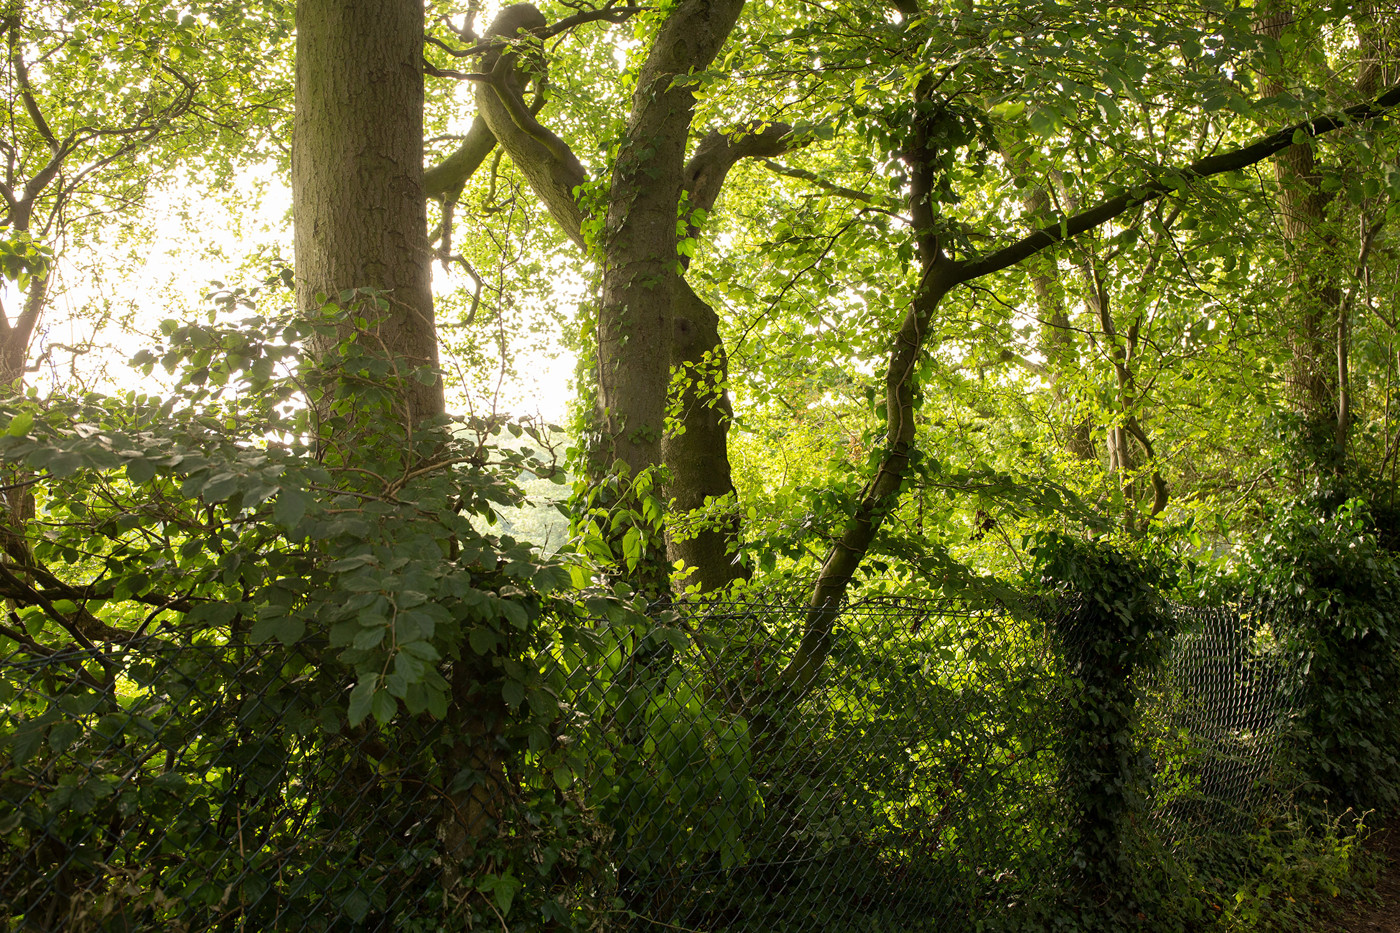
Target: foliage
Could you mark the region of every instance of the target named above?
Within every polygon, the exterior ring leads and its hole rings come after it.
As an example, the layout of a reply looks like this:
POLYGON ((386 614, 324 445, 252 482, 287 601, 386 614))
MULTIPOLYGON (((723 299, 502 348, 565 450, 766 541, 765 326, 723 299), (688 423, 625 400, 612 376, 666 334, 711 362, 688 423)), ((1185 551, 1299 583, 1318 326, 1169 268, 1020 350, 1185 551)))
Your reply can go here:
POLYGON ((1379 868, 1377 856, 1364 850, 1363 844, 1371 835, 1365 822, 1349 811, 1327 821, 1320 831, 1311 815, 1297 814, 1276 826, 1265 827, 1247 841, 1249 847, 1264 863, 1237 892, 1227 912, 1234 927, 1243 929, 1262 928, 1292 931, 1313 930, 1330 915, 1341 897, 1358 898, 1374 880, 1379 868))
POLYGON ((1282 506, 1259 544, 1243 549, 1227 581, 1263 606, 1278 623, 1289 647, 1307 662, 1305 679, 1298 685, 1303 698, 1296 752, 1313 800, 1333 808, 1373 809, 1390 814, 1400 802, 1400 780, 1395 749, 1400 746, 1400 656, 1396 640, 1400 623, 1400 557, 1382 541, 1383 528, 1364 499, 1348 499, 1333 509, 1324 501, 1295 500, 1282 506))
POLYGON ((1141 909, 1153 888, 1135 871, 1132 824, 1144 816, 1146 784, 1151 777, 1137 739, 1144 697, 1142 681, 1161 665, 1170 646, 1177 619, 1160 604, 1161 569, 1105 546, 1049 535, 1035 548, 1043 578, 1065 604, 1052 605, 1054 638, 1072 685, 1061 744, 1063 792, 1069 810, 1072 841, 1071 863, 1076 874, 1081 921, 1086 929, 1122 929, 1147 916, 1141 909))
MULTIPOLYGON (((1352 855, 1343 830, 1254 824, 1218 863, 1173 854, 1143 826, 1202 791, 1193 768, 1210 744, 1150 703, 1174 637, 1165 565, 1214 569, 1213 601, 1257 600, 1276 622, 1247 646, 1303 659, 1294 764, 1327 806, 1400 804, 1395 505, 1399 179, 1395 120, 1354 119, 1323 135, 1301 126, 1276 163, 1198 179, 1181 167, 1300 120, 1374 100, 1394 59, 1394 11, 1302 2, 1275 36, 1255 8, 1208 1, 1168 4, 831 2, 750 4, 716 61, 686 78, 698 98, 686 154, 713 130, 735 144, 753 127, 791 127, 780 154, 740 160, 709 207, 679 198, 677 274, 717 318, 718 343, 672 377, 670 439, 697 407, 724 415, 712 463, 735 488, 690 512, 666 501, 675 463, 634 471, 584 457, 606 447, 595 297, 607 265, 608 193, 627 131, 629 99, 665 18, 686 5, 545 4, 545 21, 584 20, 533 45, 530 110, 581 163, 582 251, 535 200, 526 173, 498 150, 435 213, 439 335, 475 405, 560 343, 580 356, 571 548, 542 557, 517 522, 521 476, 542 486, 560 475, 545 430, 491 415, 405 425, 397 403, 404 385, 442 377, 385 357, 378 344, 395 296, 351 291, 297 317, 259 313, 240 291, 219 294, 220 317, 161 326, 165 344, 137 361, 175 374, 170 394, 30 394, 5 400, 0 644, 72 673, 4 714, 7 788, 35 784, 0 827, 13 847, 52 836, 33 872, 85 872, 123 889, 78 837, 143 813, 170 826, 121 884, 144 892, 132 911, 169 921, 165 891, 250 926, 277 926, 258 894, 274 875, 325 890, 354 923, 387 917, 391 904, 356 890, 397 891, 423 908, 408 921, 556 928, 678 911, 685 871, 730 885, 705 922, 797 912, 828 928, 897 923, 880 892, 929 914, 942 884, 957 919, 1002 914, 1047 928, 1260 924, 1290 909, 1278 884, 1331 884, 1352 855), (950 615, 842 616, 810 698, 772 691, 809 619, 799 610, 726 618, 695 591, 632 603, 628 585, 660 592, 677 567, 657 559, 677 528, 719 530, 748 580, 729 595, 810 592, 891 454, 888 385, 904 378, 914 399, 907 461, 842 592, 858 603, 939 595, 1016 619, 995 639, 950 615), (897 329, 928 283, 921 241, 962 269, 1037 231, 1047 243, 1084 207, 1150 190, 1162 196, 942 296, 907 370, 887 372, 897 329), (236 880, 198 840, 246 817, 267 842, 256 873, 236 880), (1035 627, 1018 608, 1016 577, 1080 594, 1035 627), (302 806, 313 833, 254 814, 239 778, 302 806), (1275 502, 1364 472, 1380 477, 1364 501, 1275 502), (181 766, 211 776, 206 788, 175 787, 161 750, 196 732, 181 766), (395 817, 361 819, 338 799, 351 784, 395 817), (308 837, 321 850, 300 869, 269 855, 308 837), (1065 860, 1071 904, 1032 880, 1065 860), (837 874, 836 904, 812 902, 819 880, 837 874), (1321 392, 1303 391, 1299 369, 1325 369, 1321 392), (910 195, 918 168, 930 174, 928 203, 910 195), (792 838, 812 841, 810 861, 790 862, 792 838), (1283 162, 1306 157, 1315 170, 1288 177, 1283 162), (220 812, 211 785, 241 801, 220 812)), ((291 25, 287 3, 143 3, 11 4, 3 275, 35 296, 95 239, 143 235, 132 207, 177 174, 215 191, 244 160, 281 171, 291 25)), ((457 76, 480 82, 479 5, 433 0, 427 123, 435 159, 471 125, 457 76)), ((39 352, 8 330, 19 366, 39 352)))
MULTIPOLYGON (((25 774, 38 750, 89 756, 84 784, 57 783, 6 816, 12 844, 52 838, 59 866, 69 825, 81 843, 94 806, 123 818, 169 812, 168 850, 221 852, 196 843, 212 824, 223 827, 232 814, 200 804, 203 782, 182 790, 180 775, 191 765, 142 752, 134 770, 100 743, 76 741, 89 721, 94 734, 139 747, 150 734, 166 745, 192 727, 208 738, 187 751, 256 793, 288 781, 314 823, 329 826, 323 852, 334 853, 347 830, 358 845, 381 846, 336 799, 347 780, 384 805, 397 792, 430 828, 479 800, 460 788, 491 786, 490 826, 523 807, 536 821, 570 806, 515 786, 503 763, 528 747, 550 762, 557 700, 523 659, 553 644, 591 644, 565 593, 570 574, 521 543, 478 530, 471 519, 520 500, 512 480, 523 470, 550 475, 527 447, 495 447, 489 438, 505 426, 481 421, 429 424, 413 431, 395 416, 398 380, 436 376, 403 369, 378 352, 375 329, 383 298, 349 293, 311 322, 256 315, 244 295, 224 293, 219 304, 244 318, 165 326, 167 345, 141 358, 180 371, 177 394, 163 401, 142 396, 10 399, 3 446, 7 459, 44 479, 33 538, 11 542, 1 575, 16 611, 0 633, 8 646, 40 657, 78 650, 74 683, 31 708, 16 709, 7 738, 11 767, 25 774), (152 647, 169 662, 123 667, 121 646, 152 647), (323 342, 316 362, 302 348, 306 339, 323 342)), ((477 842, 469 858, 502 876, 541 859, 539 834, 503 833, 477 842)), ((375 904, 353 893, 357 881, 317 855, 300 885, 348 885, 344 911, 360 920, 375 904)), ((298 910, 266 895, 268 875, 240 876, 238 902, 258 925, 256 909, 298 910)), ((184 871, 166 872, 155 902, 131 905, 165 917, 161 890, 174 897, 184 871)), ((494 910, 509 910, 515 891, 496 887, 494 910)), ((398 865, 432 889, 437 873, 398 865)), ((226 904, 231 891, 215 886, 206 905, 226 904)), ((571 843, 552 840, 552 866, 571 843)), ((290 865, 270 862, 267 871, 297 875, 290 865)), ((267 827, 269 850, 286 828, 267 827)), ((483 901, 463 915, 492 913, 483 901)))

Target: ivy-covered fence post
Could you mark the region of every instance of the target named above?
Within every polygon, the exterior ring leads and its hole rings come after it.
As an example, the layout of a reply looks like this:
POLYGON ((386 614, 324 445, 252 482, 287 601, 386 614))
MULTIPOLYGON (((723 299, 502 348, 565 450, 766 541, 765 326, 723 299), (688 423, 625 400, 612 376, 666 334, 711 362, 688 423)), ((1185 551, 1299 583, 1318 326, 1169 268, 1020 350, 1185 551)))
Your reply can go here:
POLYGON ((1298 715, 1290 752, 1303 783, 1299 797, 1330 816, 1350 808, 1358 814, 1374 809, 1387 816, 1400 812, 1400 545, 1394 531, 1400 512, 1372 506, 1360 499, 1349 499, 1337 506, 1301 499, 1282 508, 1262 542, 1242 554, 1239 571, 1242 592, 1265 612, 1290 653, 1302 660, 1298 715))
POLYGON ((1053 536, 1036 549, 1043 579, 1055 595, 1050 614, 1051 633, 1067 674, 1067 702, 1060 740, 1061 786, 1069 821, 1068 841, 1072 881, 1066 892, 1085 929, 1125 929, 1145 922, 1133 878, 1132 855, 1127 846, 1135 816, 1141 812, 1152 765, 1138 742, 1137 729, 1145 672, 1163 663, 1175 627, 1173 614, 1165 612, 1157 590, 1164 577, 1158 568, 1102 545, 1053 536))

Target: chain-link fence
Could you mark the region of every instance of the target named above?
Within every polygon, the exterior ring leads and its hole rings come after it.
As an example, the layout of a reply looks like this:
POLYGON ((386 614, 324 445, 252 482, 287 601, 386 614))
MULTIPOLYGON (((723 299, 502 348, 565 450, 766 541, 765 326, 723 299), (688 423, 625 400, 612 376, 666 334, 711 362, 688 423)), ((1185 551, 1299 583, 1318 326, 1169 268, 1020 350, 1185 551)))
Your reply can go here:
MULTIPOLYGON (((11 644, 0 663, 0 921, 25 930, 451 930, 467 901, 488 906, 508 928, 512 902, 548 902, 540 925, 719 931, 963 930, 980 924, 1007 927, 1068 897, 1071 816, 1064 801, 1066 712, 1076 695, 1044 610, 971 611, 951 601, 864 602, 843 612, 819 678, 800 689, 775 687, 803 636, 804 612, 788 604, 714 604, 612 629, 596 653, 559 646, 536 660, 535 674, 552 700, 550 747, 491 742, 510 757, 453 757, 461 741, 428 715, 351 728, 343 720, 344 692, 314 645, 252 645, 224 636, 177 647, 150 638, 107 651, 53 652, 11 644), (511 869, 464 847, 462 828, 506 841, 522 861, 511 869), (475 857, 477 875, 463 876, 457 856, 475 857)), ((1143 818, 1130 823, 1152 852, 1189 854, 1219 833, 1240 833, 1281 802, 1271 779, 1294 676, 1267 624, 1238 612, 1178 610, 1183 627, 1164 666, 1142 676, 1136 746, 1147 763, 1143 818)))

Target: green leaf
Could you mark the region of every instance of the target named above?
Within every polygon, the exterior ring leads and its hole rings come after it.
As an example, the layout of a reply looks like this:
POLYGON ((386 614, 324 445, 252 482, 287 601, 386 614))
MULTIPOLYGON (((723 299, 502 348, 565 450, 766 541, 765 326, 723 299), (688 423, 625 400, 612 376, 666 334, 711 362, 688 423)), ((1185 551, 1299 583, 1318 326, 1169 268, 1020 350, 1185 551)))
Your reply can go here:
POLYGON ((397 711, 397 703, 391 694, 385 690, 379 690, 374 693, 371 706, 374 717, 379 724, 387 724, 392 720, 397 711))
POLYGON ((353 888, 346 896, 341 905, 341 909, 350 919, 356 923, 362 922, 369 912, 370 904, 369 898, 361 891, 353 888))
POLYGON ((1021 101, 1006 101, 994 105, 988 109, 991 115, 1000 119, 1013 120, 1021 116, 1026 111, 1026 104, 1021 101))
POLYGON ((33 423, 34 419, 33 413, 29 411, 22 411, 13 417, 6 429, 6 435, 13 437, 21 437, 27 435, 33 423))
POLYGON ((127 477, 133 484, 142 485, 153 479, 156 473, 155 464, 149 460, 141 459, 129 461, 126 467, 127 477))
POLYGON ((57 753, 62 753, 78 741, 82 733, 82 728, 79 723, 72 721, 63 721, 54 725, 50 732, 48 742, 51 749, 57 753))
POLYGON ((226 500, 237 491, 243 478, 232 472, 226 472, 213 477, 205 483, 201 491, 202 498, 207 502, 218 502, 226 500))
POLYGON ((514 898, 524 884, 510 873, 506 873, 501 875, 487 874, 479 878, 477 884, 478 890, 492 896, 503 917, 509 914, 514 898))
POLYGON ((254 642, 266 642, 275 637, 284 645, 292 645, 301 639, 305 633, 307 622, 303 617, 285 614, 274 607, 267 607, 255 622, 251 630, 251 637, 254 642))
POLYGON ((347 713, 347 720, 352 727, 360 725, 370 713, 378 677, 377 673, 364 674, 351 692, 347 713))
POLYGON ((477 626, 471 630, 468 636, 469 645, 476 654, 484 656, 492 652, 498 643, 502 640, 500 634, 490 628, 482 626, 477 626))
POLYGON ((275 499, 273 509, 273 518, 276 523, 289 530, 294 530, 300 522, 306 511, 311 498, 307 491, 294 487, 283 487, 275 499))
POLYGON ((635 570, 641 558, 642 544, 641 531, 635 526, 630 526, 623 535, 622 546, 624 560, 629 571, 635 570))
POLYGON ((525 698, 526 689, 524 683, 517 680, 506 680, 502 686, 502 696, 510 707, 519 707, 525 698))

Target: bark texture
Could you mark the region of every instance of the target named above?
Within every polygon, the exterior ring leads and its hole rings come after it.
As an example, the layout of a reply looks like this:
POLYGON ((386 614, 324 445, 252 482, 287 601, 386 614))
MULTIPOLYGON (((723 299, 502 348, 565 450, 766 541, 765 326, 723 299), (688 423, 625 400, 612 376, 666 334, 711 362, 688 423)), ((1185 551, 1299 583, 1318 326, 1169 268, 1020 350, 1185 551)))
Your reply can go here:
POLYGON ((588 180, 584 168, 567 144, 539 122, 524 104, 523 93, 530 81, 542 78, 544 62, 536 56, 521 55, 532 50, 532 31, 541 31, 547 23, 542 13, 528 2, 505 7, 488 29, 486 39, 515 39, 517 44, 495 48, 482 57, 481 70, 489 79, 477 83, 473 93, 480 117, 566 234, 579 246, 583 246, 582 226, 583 214, 574 191, 588 180))
MULTIPOLYGON (((1335 231, 1328 225, 1327 210, 1331 198, 1323 192, 1312 142, 1285 147, 1274 158, 1274 172, 1278 187, 1277 202, 1282 232, 1290 254, 1288 316, 1285 326, 1291 357, 1285 381, 1290 404, 1303 423, 1305 440, 1311 447, 1330 448, 1332 456, 1339 459, 1344 450, 1346 429, 1338 420, 1339 354, 1346 355, 1335 339, 1344 336, 1344 328, 1340 328, 1341 289, 1329 259, 1337 248, 1335 231)), ((1310 37, 1298 36, 1294 7, 1288 2, 1270 2, 1258 32, 1277 41, 1291 31, 1301 42, 1310 37)), ((1284 95, 1289 89, 1284 69, 1265 75, 1261 90, 1266 97, 1284 95)))
MULTIPOLYGON (((699 236, 694 208, 711 209, 737 160, 781 154, 792 146, 791 131, 786 125, 743 126, 703 137, 690 160, 682 163, 694 97, 686 87, 669 88, 674 76, 705 67, 733 25, 739 4, 721 14, 693 2, 677 10, 662 29, 641 80, 666 86, 666 100, 645 99, 640 86, 627 138, 633 152, 626 183, 615 182, 606 204, 611 227, 600 243, 605 269, 605 292, 615 303, 604 307, 600 329, 600 393, 605 399, 599 421, 612 426, 599 470, 622 458, 632 472, 664 461, 668 476, 664 491, 677 520, 667 525, 667 560, 696 568, 684 581, 708 592, 747 575, 732 553, 740 528, 726 444, 732 413, 726 390, 727 364, 716 311, 684 281, 675 246, 682 190, 687 196, 686 236, 699 236), (705 40, 691 47, 679 42, 690 26, 675 22, 676 16, 704 28, 705 40), (663 134, 669 141, 664 153, 652 152, 639 134, 663 134), (630 419, 639 426, 637 448, 619 427, 630 419), (666 176, 668 188, 652 190, 648 183, 653 172, 666 176), (631 295, 635 304, 618 306, 618 294, 631 295), (667 423, 668 390, 670 409, 679 416, 667 423), (670 242, 654 242, 663 232, 670 242), (651 162, 638 159, 639 148, 651 162)), ((475 95, 480 121, 506 151, 565 234, 580 248, 586 248, 577 190, 588 178, 570 146, 536 119, 538 108, 525 106, 526 87, 544 82, 544 62, 529 54, 531 37, 546 30, 545 17, 527 3, 504 9, 487 31, 486 40, 516 38, 516 44, 486 53, 475 95)), ((429 175, 443 191, 459 190, 464 179, 456 166, 479 165, 486 153, 467 144, 429 175)))
MULTIPOLYGON (((335 298, 342 290, 366 287, 383 290, 391 308, 376 330, 385 355, 436 368, 437 360, 423 186, 422 63, 424 8, 420 0, 298 0, 296 110, 292 173, 299 305, 307 313, 316 313, 318 292, 335 298)), ((450 673, 452 702, 444 730, 455 740, 441 749, 439 785, 445 790, 439 817, 439 832, 449 884, 497 819, 504 797, 505 773, 498 735, 506 717, 500 697, 486 697, 479 684, 491 673, 486 662, 457 659, 450 673)), ((414 424, 445 411, 441 381, 429 385, 407 377, 402 391, 405 420, 414 424)), ((371 784, 377 776, 367 773, 361 779, 371 784)))
MULTIPOLYGON (((661 463, 671 368, 675 302, 680 280, 677 246, 680 202, 685 180, 685 155, 695 102, 692 75, 706 70, 732 31, 744 0, 681 0, 663 22, 640 72, 611 180, 601 240, 604 266, 598 320, 598 420, 607 461, 624 464, 633 476, 661 463)), ((659 578, 649 585, 665 589, 659 578)))
POLYGON ((716 312, 681 278, 676 287, 671 354, 678 412, 663 438, 662 452, 669 476, 665 491, 674 514, 667 527, 667 555, 669 562, 681 561, 694 571, 681 581, 683 586, 699 585, 700 592, 713 592, 749 574, 733 552, 741 532, 740 512, 726 445, 733 415, 726 387, 728 365, 716 312))
MULTIPOLYGON (((423 179, 423 6, 415 0, 297 0, 296 102, 292 155, 292 180, 298 304, 304 313, 314 315, 319 307, 318 294, 336 300, 344 289, 382 289, 391 313, 378 324, 376 333, 387 356, 438 369, 423 179)), ((404 374, 404 420, 412 425, 445 410, 441 381, 427 385, 404 374)))

